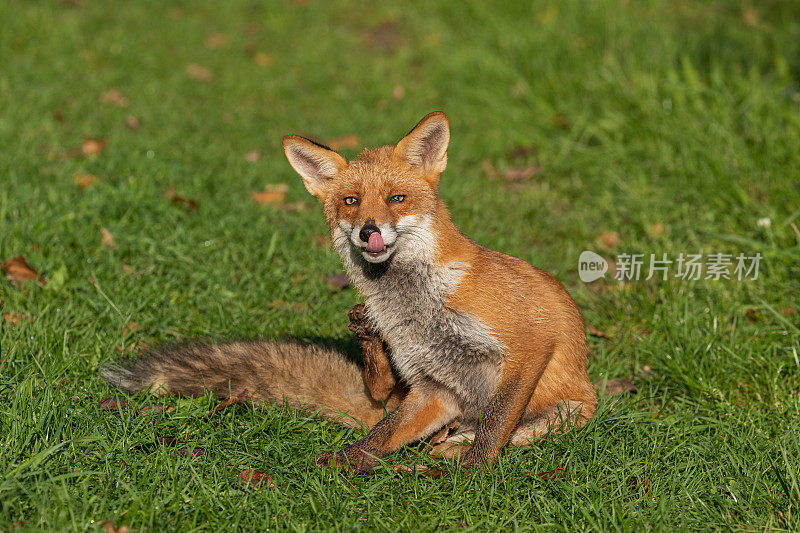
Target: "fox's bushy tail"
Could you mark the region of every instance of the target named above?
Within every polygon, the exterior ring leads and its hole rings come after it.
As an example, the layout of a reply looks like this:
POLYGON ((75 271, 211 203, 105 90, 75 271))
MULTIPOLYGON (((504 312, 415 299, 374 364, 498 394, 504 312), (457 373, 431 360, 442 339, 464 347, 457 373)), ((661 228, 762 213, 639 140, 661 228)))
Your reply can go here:
POLYGON ((221 399, 236 396, 257 404, 267 402, 282 404, 299 409, 318 411, 320 415, 348 426, 370 428, 381 419, 384 413, 384 406, 371 398, 363 380, 361 368, 338 352, 320 347, 286 342, 248 341, 217 344, 191 344, 157 349, 131 363, 105 367, 101 372, 104 379, 123 390, 132 393, 148 390, 156 394, 172 394, 188 396, 200 396, 208 389, 221 399))

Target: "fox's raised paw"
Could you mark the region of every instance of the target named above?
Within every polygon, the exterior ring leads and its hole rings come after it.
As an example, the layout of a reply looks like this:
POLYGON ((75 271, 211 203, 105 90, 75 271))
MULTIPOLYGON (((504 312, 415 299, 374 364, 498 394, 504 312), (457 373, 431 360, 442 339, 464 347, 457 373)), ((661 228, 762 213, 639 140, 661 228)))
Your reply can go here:
POLYGON ((375 467, 379 465, 377 454, 372 453, 356 448, 345 448, 340 451, 335 453, 325 453, 321 454, 317 457, 315 462, 317 466, 334 468, 361 473, 369 473, 373 471, 375 467))
POLYGON ((367 318, 364 304, 357 304, 347 313, 350 320, 348 328, 360 338, 366 338, 379 337, 379 334, 373 323, 367 318))

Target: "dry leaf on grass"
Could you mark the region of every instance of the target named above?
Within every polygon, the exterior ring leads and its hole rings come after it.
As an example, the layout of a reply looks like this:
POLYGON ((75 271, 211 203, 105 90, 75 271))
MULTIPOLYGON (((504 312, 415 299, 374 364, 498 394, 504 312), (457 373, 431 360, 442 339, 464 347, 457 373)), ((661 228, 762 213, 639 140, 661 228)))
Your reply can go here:
POLYGON ((603 331, 599 330, 596 328, 591 324, 587 323, 586 328, 590 335, 601 338, 611 338, 608 334, 603 331))
POLYGON ((503 176, 507 181, 520 181, 528 179, 538 173, 541 169, 541 167, 537 165, 532 165, 530 166, 514 168, 509 168, 504 171, 503 176))
POLYGON ((127 409, 131 407, 131 403, 124 399, 118 400, 120 399, 109 397, 103 399, 99 402, 99 406, 104 410, 111 411, 116 411, 124 409, 127 409))
POLYGON ((616 379, 602 380, 597 380, 594 384, 595 389, 601 394, 607 396, 613 396, 628 393, 633 394, 637 392, 637 387, 630 379, 624 378, 614 378, 616 379))
POLYGON ((107 141, 105 139, 97 138, 87 138, 83 143, 81 148, 82 154, 89 156, 96 155, 103 151, 107 145, 107 141))
POLYGON ((168 198, 173 206, 183 208, 188 212, 196 210, 199 206, 198 202, 192 199, 181 196, 177 194, 175 187, 170 187, 165 190, 164 196, 168 198))
POLYGON ((141 125, 140 120, 136 117, 132 115, 128 115, 125 120, 125 123, 128 128, 135 131, 139 129, 141 125))
POLYGON ((213 73, 209 69, 194 63, 187 65, 186 72, 189 76, 199 81, 207 83, 213 81, 213 73))
POLYGON ((543 480, 547 480, 560 479, 566 477, 566 471, 562 468, 556 468, 556 469, 549 471, 538 472, 535 476, 543 480))
POLYGON ((258 205, 272 205, 284 203, 288 190, 288 184, 276 184, 265 187, 263 191, 251 193, 251 197, 258 205))
POLYGON ((435 468, 431 468, 421 464, 415 464, 411 466, 405 465, 399 465, 394 467, 394 470, 401 473, 415 474, 436 479, 440 478, 442 475, 442 470, 435 468))
POLYGON ((362 40, 365 46, 376 49, 385 53, 392 53, 399 49, 403 43, 404 39, 399 27, 393 20, 388 20, 362 34, 362 40))
POLYGON ((138 323, 134 321, 130 321, 125 325, 123 327, 123 337, 126 337, 130 335, 139 331, 141 327, 138 323))
POLYGON ((483 170, 489 178, 493 179, 498 177, 498 173, 496 169, 492 163, 489 159, 484 159, 481 165, 483 170))
POLYGON ((117 528, 112 520, 105 520, 98 522, 98 524, 104 526, 106 533, 127 533, 129 529, 128 525, 123 525, 118 527, 117 528))
POLYGON ((360 137, 356 133, 328 139, 324 144, 333 150, 358 148, 360 144, 360 137))
POLYGON ((222 33, 214 33, 209 35, 205 42, 205 46, 212 49, 217 48, 221 48, 227 45, 228 39, 226 35, 222 33))
POLYGON ((65 119, 63 112, 61 109, 54 109, 52 113, 53 117, 56 121, 60 123, 64 123, 65 119))
POLYGON ((248 162, 256 162, 260 160, 261 158, 261 154, 259 150, 253 150, 248 152, 245 156, 245 160, 248 162))
POLYGON ((324 278, 325 283, 330 287, 335 290, 341 290, 350 286, 350 281, 346 274, 342 273, 331 275, 324 278))
POLYGON ((271 65, 273 61, 273 59, 271 55, 261 52, 256 52, 253 56, 253 61, 258 65, 264 67, 271 65))
POLYGON ((119 107, 127 107, 128 103, 127 98, 123 96, 121 92, 117 88, 112 88, 112 89, 101 94, 99 98, 99 102, 110 104, 119 107))
POLYGON ((663 224, 659 223, 654 223, 649 226, 648 230, 651 235, 655 237, 658 237, 664 234, 666 228, 663 224))
POLYGON ((17 326, 19 324, 24 321, 28 321, 31 319, 28 315, 11 312, 7 312, 2 314, 3 321, 13 326, 17 326))
POLYGON ((163 412, 169 413, 173 411, 173 407, 169 406, 161 405, 147 405, 139 409, 139 413, 144 416, 157 415, 163 412))
POLYGON ((515 148, 509 152, 508 156, 511 161, 524 158, 536 152, 536 147, 533 145, 529 146, 519 146, 515 148))
POLYGON ((19 256, 8 259, 4 262, 0 268, 10 282, 19 288, 23 282, 32 281, 37 281, 43 285, 47 282, 46 278, 38 273, 36 269, 28 263, 25 256, 19 256))
POLYGON ((239 473, 238 478, 242 485, 248 487, 254 487, 265 486, 269 488, 275 488, 275 484, 272 477, 261 471, 252 469, 246 469, 239 473))
POLYGON ((620 235, 616 232, 611 232, 605 231, 600 233, 599 237, 603 244, 609 248, 613 248, 618 244, 620 240, 620 235))
POLYGON ((73 183, 79 187, 85 189, 97 182, 97 177, 90 173, 84 173, 79 171, 74 173, 73 178, 73 183))
POLYGON ((406 93, 405 88, 401 85, 396 85, 393 89, 392 94, 393 98, 398 101, 403 99, 406 93))
POLYGON ((105 227, 101 227, 101 246, 110 249, 115 249, 117 246, 115 242, 113 234, 105 227))

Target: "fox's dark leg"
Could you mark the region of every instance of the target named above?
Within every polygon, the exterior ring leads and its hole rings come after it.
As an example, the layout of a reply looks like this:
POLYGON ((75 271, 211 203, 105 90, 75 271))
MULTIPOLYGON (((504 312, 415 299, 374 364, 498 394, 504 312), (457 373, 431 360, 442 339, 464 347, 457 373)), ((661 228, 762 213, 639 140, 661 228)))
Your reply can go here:
POLYGON ((373 399, 377 401, 386 401, 398 385, 390 364, 388 356, 388 350, 380 335, 366 316, 364 305, 358 304, 352 308, 348 314, 350 320, 349 329, 355 333, 362 349, 364 360, 364 381, 373 399))
POLYGON ((446 393, 433 390, 412 389, 397 409, 377 423, 365 437, 335 453, 326 453, 317 457, 316 463, 320 466, 336 466, 360 472, 369 472, 379 464, 379 458, 405 445, 426 437, 458 417, 460 411, 456 401, 446 393))
POLYGON ((462 467, 466 470, 478 470, 491 465, 496 461, 502 449, 521 420, 538 382, 552 355, 552 348, 534 356, 520 357, 507 356, 505 365, 501 373, 498 387, 485 408, 481 411, 472 446, 462 456, 462 467), (535 360, 536 364, 524 363, 535 360))

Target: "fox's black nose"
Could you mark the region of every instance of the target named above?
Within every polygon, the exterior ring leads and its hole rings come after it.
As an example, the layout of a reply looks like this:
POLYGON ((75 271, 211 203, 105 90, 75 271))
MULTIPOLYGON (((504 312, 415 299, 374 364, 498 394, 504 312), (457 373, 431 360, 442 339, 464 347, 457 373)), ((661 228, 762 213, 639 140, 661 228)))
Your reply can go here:
POLYGON ((364 243, 368 242, 371 234, 376 232, 380 234, 379 228, 375 225, 375 221, 372 219, 370 219, 365 222, 359 233, 359 237, 364 243))

